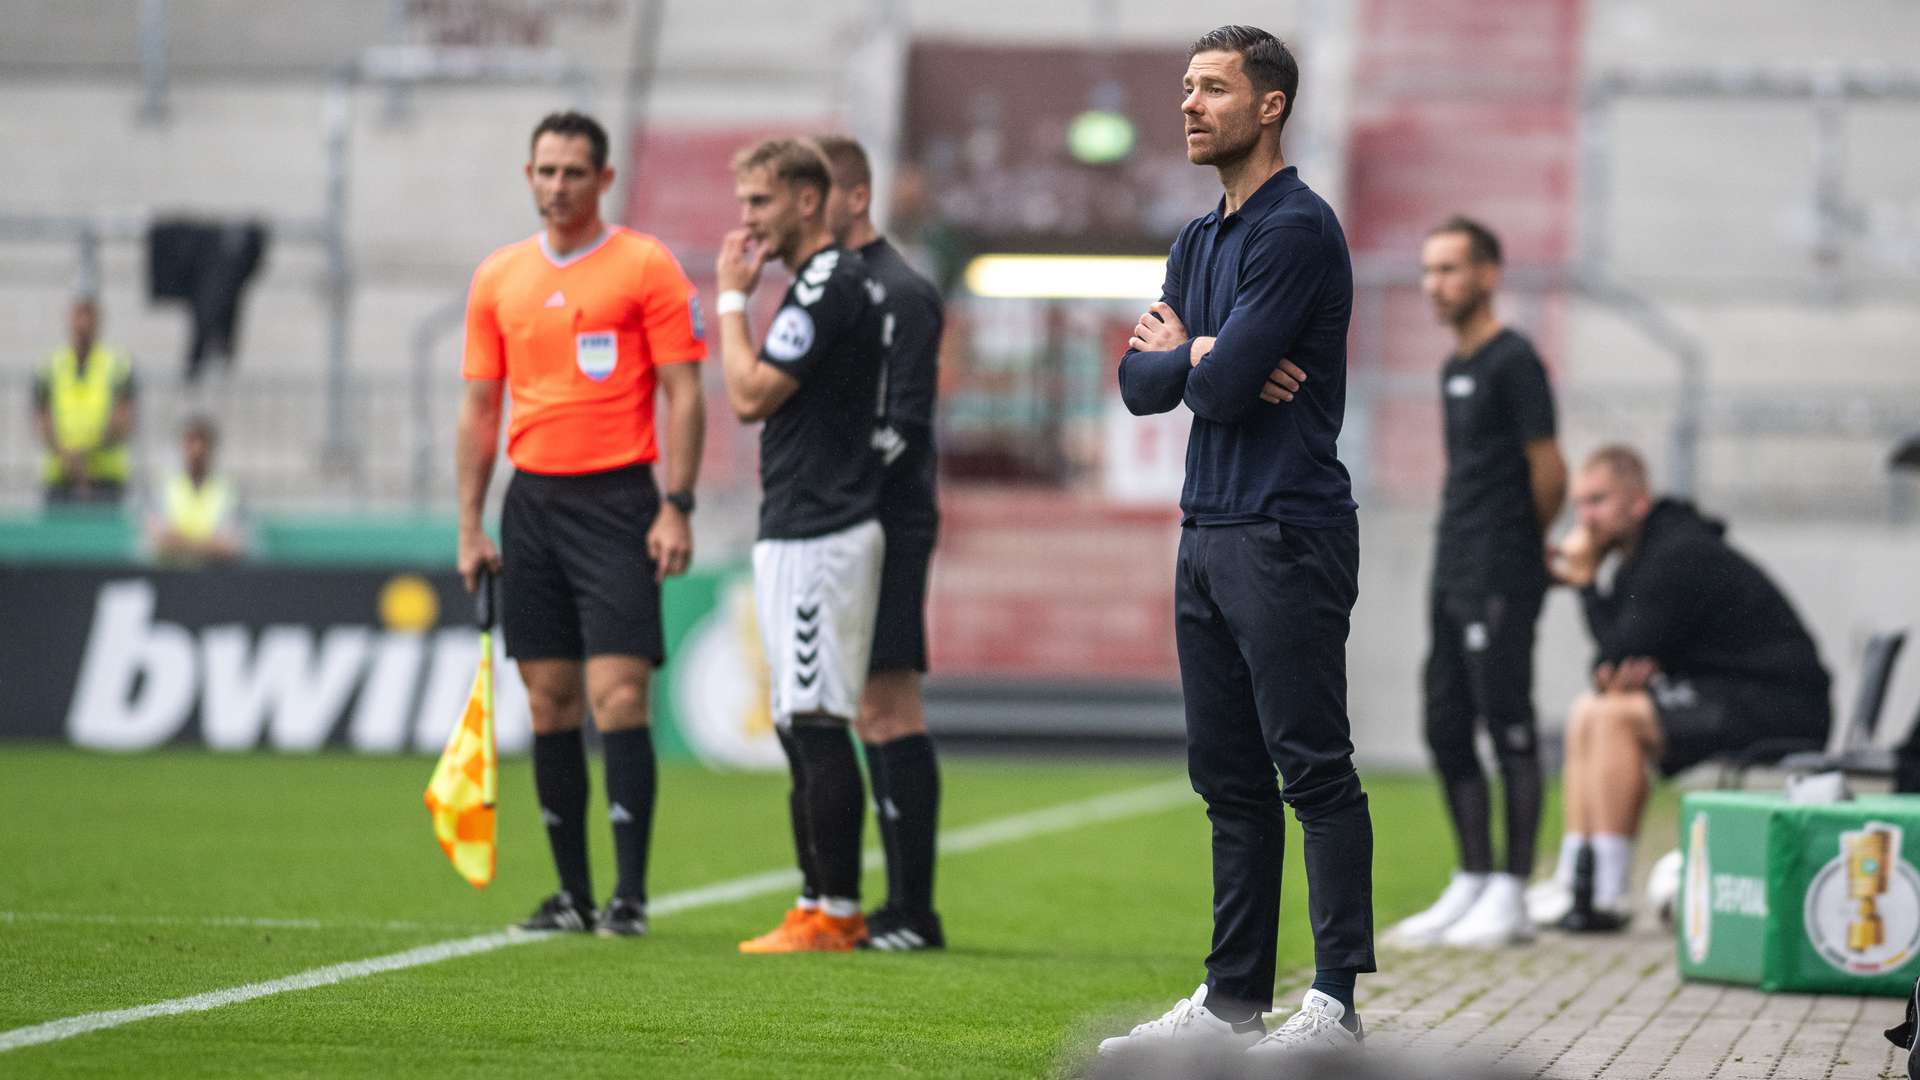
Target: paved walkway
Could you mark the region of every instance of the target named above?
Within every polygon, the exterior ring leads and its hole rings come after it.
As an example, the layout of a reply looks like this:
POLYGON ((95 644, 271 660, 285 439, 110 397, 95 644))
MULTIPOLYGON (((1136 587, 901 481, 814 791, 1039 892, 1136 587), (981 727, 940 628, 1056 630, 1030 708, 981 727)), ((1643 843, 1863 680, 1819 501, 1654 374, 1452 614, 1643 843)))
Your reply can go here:
POLYGON ((1636 930, 1621 936, 1542 935, 1538 945, 1491 954, 1447 951, 1383 953, 1381 974, 1362 978, 1358 1003, 1371 1032, 1369 1046, 1431 1062, 1492 1063, 1491 1075, 1569 1080, 1828 1080, 1835 1077, 1905 1079, 1904 1062, 1881 1032, 1902 1018, 1900 999, 1770 994, 1743 987, 1681 982, 1676 973, 1672 936, 1645 914, 1636 930))

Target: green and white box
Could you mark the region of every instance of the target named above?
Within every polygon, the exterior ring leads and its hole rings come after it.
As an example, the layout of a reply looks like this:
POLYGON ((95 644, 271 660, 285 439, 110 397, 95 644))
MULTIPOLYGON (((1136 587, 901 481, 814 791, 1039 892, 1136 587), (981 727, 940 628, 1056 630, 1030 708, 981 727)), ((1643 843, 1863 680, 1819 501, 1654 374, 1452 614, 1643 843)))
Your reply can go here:
POLYGON ((1684 798, 1680 831, 1684 863, 1675 921, 1679 970, 1687 978, 1758 985, 1762 990, 1903 996, 1911 992, 1920 971, 1920 874, 1913 862, 1920 854, 1920 796, 1866 796, 1850 802, 1812 805, 1788 803, 1779 793, 1701 792, 1684 798))

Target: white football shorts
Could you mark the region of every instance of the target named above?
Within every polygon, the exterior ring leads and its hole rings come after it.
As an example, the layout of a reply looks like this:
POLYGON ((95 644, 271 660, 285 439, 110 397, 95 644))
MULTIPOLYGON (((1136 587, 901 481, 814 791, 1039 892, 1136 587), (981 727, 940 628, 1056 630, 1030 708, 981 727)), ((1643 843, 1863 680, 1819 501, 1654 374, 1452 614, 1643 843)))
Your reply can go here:
POLYGON ((850 721, 856 717, 869 667, 884 552, 884 534, 877 520, 869 520, 836 532, 800 540, 760 540, 752 548, 757 615, 764 654, 768 663, 771 712, 776 724, 787 725, 795 715, 825 714, 850 721))

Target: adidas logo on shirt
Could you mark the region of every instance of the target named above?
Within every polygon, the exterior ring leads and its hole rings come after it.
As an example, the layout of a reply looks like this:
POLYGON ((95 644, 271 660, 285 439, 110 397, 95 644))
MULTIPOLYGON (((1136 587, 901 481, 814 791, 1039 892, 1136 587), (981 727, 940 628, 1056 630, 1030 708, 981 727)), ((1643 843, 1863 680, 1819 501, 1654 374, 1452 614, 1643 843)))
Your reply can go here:
POLYGON ((556 308, 565 306, 566 300, 561 290, 556 290, 553 294, 548 297, 543 306, 547 308, 556 308))

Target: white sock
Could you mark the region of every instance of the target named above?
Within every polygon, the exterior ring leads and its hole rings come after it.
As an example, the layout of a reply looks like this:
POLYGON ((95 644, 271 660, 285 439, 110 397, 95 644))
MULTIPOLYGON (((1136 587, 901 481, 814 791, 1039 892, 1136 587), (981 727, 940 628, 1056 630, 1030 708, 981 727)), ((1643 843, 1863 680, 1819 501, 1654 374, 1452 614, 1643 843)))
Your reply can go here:
POLYGON ((803 896, 798 896, 795 901, 795 907, 804 911, 814 911, 819 909, 820 903, 819 899, 803 896))
POLYGON ((835 897, 822 897, 819 902, 820 910, 828 916, 835 918, 848 918, 860 914, 861 910, 859 901, 854 899, 835 897))
POLYGON ((1594 856, 1595 870, 1593 899, 1596 906, 1608 908, 1619 908, 1629 891, 1632 862, 1632 837, 1618 834, 1595 834, 1591 839, 1594 856))
POLYGON ((1553 880, 1570 889, 1574 881, 1575 865, 1579 851, 1591 841, 1587 834, 1564 833, 1553 880))

